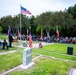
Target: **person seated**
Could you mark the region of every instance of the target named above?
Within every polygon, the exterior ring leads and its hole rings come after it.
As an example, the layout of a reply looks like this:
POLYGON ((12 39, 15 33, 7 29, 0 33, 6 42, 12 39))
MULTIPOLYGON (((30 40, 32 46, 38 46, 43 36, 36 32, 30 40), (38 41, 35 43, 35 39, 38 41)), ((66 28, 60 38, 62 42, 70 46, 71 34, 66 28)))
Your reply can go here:
POLYGON ((41 48, 44 46, 40 43, 39 46, 41 48))
POLYGON ((4 39, 3 44, 3 45, 2 49, 6 49, 4 48, 8 49, 8 45, 6 41, 6 39, 4 39))

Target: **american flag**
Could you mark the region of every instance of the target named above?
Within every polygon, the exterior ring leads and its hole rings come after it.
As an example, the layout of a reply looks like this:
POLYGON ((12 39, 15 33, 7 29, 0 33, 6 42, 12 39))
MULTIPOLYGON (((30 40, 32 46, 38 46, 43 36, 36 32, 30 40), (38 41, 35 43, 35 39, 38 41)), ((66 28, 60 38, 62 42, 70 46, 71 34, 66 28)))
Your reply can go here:
POLYGON ((20 37, 20 33, 18 29, 18 37, 20 37))
POLYGON ((25 8, 21 6, 21 14, 25 14, 24 15, 26 14, 30 14, 31 16, 31 12, 25 8))
POLYGON ((56 29, 57 39, 59 37, 59 33, 58 28, 57 26, 56 29))
POLYGON ((11 34, 11 30, 9 25, 8 30, 8 36, 11 34))

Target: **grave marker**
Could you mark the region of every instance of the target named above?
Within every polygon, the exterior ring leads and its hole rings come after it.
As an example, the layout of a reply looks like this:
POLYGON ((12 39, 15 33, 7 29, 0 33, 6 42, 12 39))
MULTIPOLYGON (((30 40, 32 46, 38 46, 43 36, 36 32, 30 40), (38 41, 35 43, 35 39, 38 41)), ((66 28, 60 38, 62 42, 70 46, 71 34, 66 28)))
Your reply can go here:
POLYGON ((24 49, 23 54, 23 65, 25 66, 29 65, 32 61, 32 49, 28 47, 29 48, 24 49))

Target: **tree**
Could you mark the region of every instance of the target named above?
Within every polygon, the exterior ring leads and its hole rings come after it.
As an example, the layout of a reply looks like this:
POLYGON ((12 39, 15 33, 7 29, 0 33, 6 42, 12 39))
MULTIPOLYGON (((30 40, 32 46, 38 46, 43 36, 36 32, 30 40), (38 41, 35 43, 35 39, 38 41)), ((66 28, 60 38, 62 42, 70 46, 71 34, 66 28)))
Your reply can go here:
POLYGON ((0 34, 2 31, 2 27, 0 25, 0 34))
POLYGON ((53 26, 51 25, 52 19, 52 13, 50 12, 45 12, 47 13, 43 13, 38 16, 37 17, 35 21, 35 24, 40 26, 41 25, 43 31, 45 28, 47 36, 51 35, 50 34, 49 32, 51 27, 53 26))
POLYGON ((76 19, 76 3, 74 6, 70 6, 67 11, 68 11, 68 13, 72 14, 74 19, 76 19))
POLYGON ((8 16, 1 18, 0 22, 0 26, 1 26, 3 30, 2 29, 2 33, 7 33, 8 31, 8 26, 12 24, 12 17, 11 16, 8 16))
POLYGON ((36 35, 36 26, 34 22, 35 18, 34 16, 31 16, 29 19, 31 30, 32 35, 36 35))

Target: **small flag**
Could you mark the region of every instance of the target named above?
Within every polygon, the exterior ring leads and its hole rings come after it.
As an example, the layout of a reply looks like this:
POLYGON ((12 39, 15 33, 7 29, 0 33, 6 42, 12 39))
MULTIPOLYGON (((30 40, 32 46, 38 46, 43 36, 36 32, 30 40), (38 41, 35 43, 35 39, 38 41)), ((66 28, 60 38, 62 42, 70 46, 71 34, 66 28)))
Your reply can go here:
POLYGON ((18 29, 18 37, 20 37, 20 33, 18 29))
POLYGON ((31 16, 31 12, 25 8, 21 6, 21 14, 30 14, 31 16))
POLYGON ((9 25, 8 30, 8 36, 11 34, 11 30, 9 25))
POLYGON ((30 34, 29 39, 29 47, 32 48, 33 47, 32 42, 32 36, 30 34))
POLYGON ((59 33, 58 28, 57 26, 56 29, 57 39, 59 37, 59 33))

